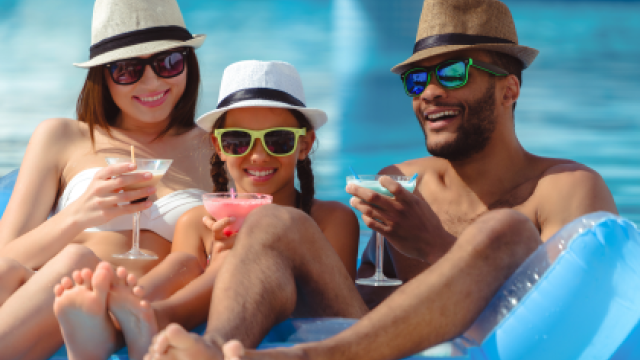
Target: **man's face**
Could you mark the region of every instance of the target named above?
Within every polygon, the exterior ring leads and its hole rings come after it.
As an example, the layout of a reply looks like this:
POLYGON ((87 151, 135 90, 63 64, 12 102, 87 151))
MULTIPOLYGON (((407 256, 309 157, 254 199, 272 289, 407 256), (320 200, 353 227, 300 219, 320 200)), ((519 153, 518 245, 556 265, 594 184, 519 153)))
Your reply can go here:
MULTIPOLYGON (((461 88, 453 89, 445 89, 435 78, 435 74, 432 74, 430 83, 420 96, 413 98, 413 106, 415 114, 425 133, 427 149, 432 155, 452 161, 460 161, 465 160, 480 152, 487 146, 496 127, 496 119, 495 114, 496 102, 495 87, 496 79, 484 71, 470 67, 468 83, 461 88)), ((426 59, 416 64, 416 68, 435 65, 447 60, 472 58, 478 60, 491 63, 491 59, 488 54, 478 51, 466 51, 447 54, 426 59)))

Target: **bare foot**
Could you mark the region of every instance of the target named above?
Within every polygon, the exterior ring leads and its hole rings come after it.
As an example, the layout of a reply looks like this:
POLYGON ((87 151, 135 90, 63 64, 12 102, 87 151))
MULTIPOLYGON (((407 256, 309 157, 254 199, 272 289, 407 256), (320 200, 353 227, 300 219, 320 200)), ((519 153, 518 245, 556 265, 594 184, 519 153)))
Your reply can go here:
POLYGON ((197 334, 188 332, 180 326, 176 324, 171 324, 164 330, 155 337, 147 355, 143 358, 146 360, 189 360, 193 359, 204 360, 218 360, 281 359, 307 359, 303 351, 299 347, 285 348, 279 348, 264 350, 247 350, 238 340, 232 340, 226 343, 221 347, 213 343, 206 340, 197 334))
POLYGON ((60 283, 54 287, 55 299, 53 309, 61 328, 63 337, 67 347, 68 359, 73 360, 106 359, 115 349, 115 343, 116 333, 111 320, 107 314, 107 297, 112 280, 114 276, 114 272, 110 264, 103 262, 97 266, 95 273, 88 269, 76 271, 72 274, 73 280, 67 277, 63 278, 60 283))
POLYGON ((141 299, 144 293, 141 287, 137 286, 137 279, 133 274, 129 274, 125 268, 119 267, 116 272, 117 278, 114 282, 109 297, 109 310, 118 322, 120 326, 126 342, 128 349, 129 358, 133 360, 141 360, 151 344, 152 338, 158 333, 158 327, 154 312, 147 301, 141 299))
POLYGON ((148 353, 143 360, 165 360, 169 359, 182 360, 189 360, 193 359, 206 360, 224 360, 221 349, 207 342, 197 334, 189 332, 177 324, 171 324, 154 338, 148 353))

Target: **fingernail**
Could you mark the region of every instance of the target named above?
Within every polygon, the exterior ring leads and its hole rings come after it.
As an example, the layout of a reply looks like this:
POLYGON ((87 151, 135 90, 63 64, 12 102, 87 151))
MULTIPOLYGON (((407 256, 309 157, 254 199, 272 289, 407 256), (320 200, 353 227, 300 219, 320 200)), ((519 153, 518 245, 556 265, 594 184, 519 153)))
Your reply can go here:
POLYGON ((232 222, 235 222, 236 218, 232 216, 233 217, 231 217, 228 219, 232 222))
POLYGON ((350 184, 349 183, 346 187, 346 191, 348 192, 351 191, 352 185, 350 184))

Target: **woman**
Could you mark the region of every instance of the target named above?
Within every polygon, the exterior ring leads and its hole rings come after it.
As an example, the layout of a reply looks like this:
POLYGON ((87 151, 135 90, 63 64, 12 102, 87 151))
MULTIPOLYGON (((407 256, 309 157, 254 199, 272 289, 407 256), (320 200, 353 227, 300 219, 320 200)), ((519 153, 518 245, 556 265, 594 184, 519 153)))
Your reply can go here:
MULTIPOLYGON (((62 277, 71 275, 73 269, 96 265, 102 259, 124 267, 137 276, 145 274, 170 252, 173 227, 182 213, 201 203, 201 194, 212 187, 207 167, 203 165, 211 155, 212 146, 205 132, 195 126, 194 118, 199 86, 199 71, 194 49, 202 44, 205 35, 192 35, 187 31, 176 0, 97 0, 94 7, 90 60, 77 66, 90 69, 77 103, 78 121, 67 119, 48 119, 38 126, 29 142, 13 194, 0 225, 0 256, 12 259, 9 268, 16 270, 16 261, 27 268, 11 286, 19 288, 0 306, 0 345, 6 358, 37 359, 47 358, 62 345, 61 333, 52 309, 54 297, 51 289, 62 277), (135 169, 131 163, 106 166, 105 157, 129 157, 131 144, 135 147, 136 157, 173 159, 173 164, 157 187, 120 191, 125 187, 148 180, 152 174, 138 173, 120 176, 135 169), (159 257, 158 261, 118 260, 111 255, 127 252, 131 245, 131 213, 142 211, 140 248, 159 257), (133 203, 128 202, 150 195, 148 201, 133 203), (31 270, 39 271, 30 277, 31 270)), ((175 279, 181 288, 180 276, 175 279)), ((199 271, 197 267, 186 268, 199 271)))

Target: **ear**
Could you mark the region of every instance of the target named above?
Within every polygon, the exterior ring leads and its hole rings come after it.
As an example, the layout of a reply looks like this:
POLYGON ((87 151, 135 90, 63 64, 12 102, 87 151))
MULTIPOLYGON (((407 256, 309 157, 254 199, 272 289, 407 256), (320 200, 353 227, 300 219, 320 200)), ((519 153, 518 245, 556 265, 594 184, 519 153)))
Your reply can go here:
POLYGON ((214 148, 215 152, 218 154, 222 161, 226 161, 226 156, 221 150, 220 145, 217 138, 216 139, 215 135, 211 134, 211 138, 214 148))
POLYGON ((505 80, 505 85, 502 96, 502 105, 507 107, 511 107, 513 103, 517 101, 519 97, 520 93, 520 83, 515 75, 509 75, 505 80))
POLYGON ((302 160, 306 159, 308 155, 311 150, 316 137, 315 131, 311 130, 307 131, 306 135, 300 136, 298 141, 299 145, 298 160, 302 160))

